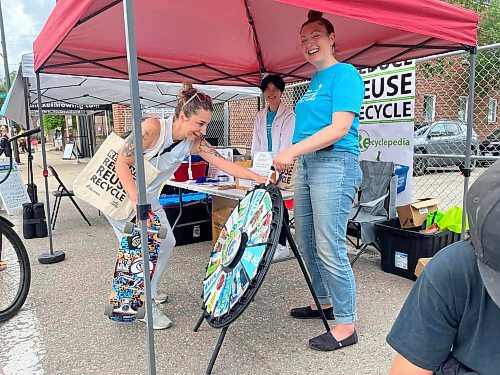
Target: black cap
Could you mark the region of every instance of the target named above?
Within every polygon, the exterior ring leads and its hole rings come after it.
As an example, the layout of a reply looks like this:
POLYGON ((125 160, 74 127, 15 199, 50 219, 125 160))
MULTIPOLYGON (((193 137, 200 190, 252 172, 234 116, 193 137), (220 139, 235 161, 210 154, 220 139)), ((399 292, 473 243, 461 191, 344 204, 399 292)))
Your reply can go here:
POLYGON ((498 160, 481 175, 477 179, 472 185, 466 196, 466 207, 469 219, 471 239, 476 252, 479 271, 484 284, 489 294, 495 303, 500 307, 500 160, 498 160))

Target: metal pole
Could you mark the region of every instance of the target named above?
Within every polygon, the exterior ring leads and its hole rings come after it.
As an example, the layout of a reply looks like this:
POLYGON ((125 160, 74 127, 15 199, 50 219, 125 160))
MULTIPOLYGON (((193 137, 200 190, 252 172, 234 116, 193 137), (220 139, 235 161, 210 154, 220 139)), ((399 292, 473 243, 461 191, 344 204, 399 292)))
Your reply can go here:
POLYGON ((80 116, 78 115, 76 116, 77 132, 76 130, 77 135, 78 136, 74 137, 74 144, 76 147, 76 158, 75 162, 72 163, 74 164, 80 164, 79 157, 80 152, 79 151, 80 149, 79 144, 79 142, 81 147, 80 128, 80 116))
POLYGON ((467 120, 467 133, 465 151, 465 155, 464 184, 463 207, 461 238, 463 241, 465 238, 467 213, 466 212, 466 197, 468 189, 469 180, 471 169, 471 146, 473 122, 474 97, 475 79, 475 67, 476 63, 477 47, 474 46, 470 48, 470 54, 469 59, 470 63, 469 70, 469 90, 468 97, 467 120))
MULTIPOLYGON (((6 44, 2 10, 1 0, 0 1, 0 34, 2 46, 2 52, 4 67, 5 78, 7 93, 9 92, 11 86, 9 69, 8 66, 8 61, 6 44)), ((16 163, 20 163, 20 160, 17 141, 12 145, 14 153, 14 158, 16 163)), ((9 128, 12 136, 15 135, 15 128, 14 124, 12 120, 8 119, 9 128)), ((29 142, 29 137, 27 138, 28 147, 30 147, 29 142)))
POLYGON ((41 140, 43 167, 43 172, 45 187, 47 220, 49 240, 49 253, 43 253, 38 259, 40 263, 46 264, 57 263, 65 259, 65 253, 61 251, 54 251, 53 248, 50 203, 50 199, 48 181, 48 174, 46 154, 44 128, 43 121, 42 104, 39 72, 36 72, 37 90, 38 105, 39 121, 41 140))
POLYGON ((152 306, 149 259, 147 224, 150 206, 147 202, 145 182, 142 138, 141 125, 141 110, 138 79, 137 52, 136 47, 134 15, 133 10, 133 0, 123 0, 127 57, 132 115, 132 121, 134 138, 135 154, 136 180, 138 191, 138 196, 137 215, 140 221, 141 238, 146 299, 147 329, 148 352, 149 362, 149 375, 156 375, 156 368, 152 310, 152 306))
MULTIPOLYGON (((25 114, 27 131, 31 129, 30 122, 29 95, 28 85, 29 83, 29 78, 23 78, 24 99, 25 101, 25 114)), ((28 185, 34 184, 33 169, 32 163, 33 159, 31 144, 31 137, 27 137, 26 142, 28 146, 28 185)), ((34 199, 35 197, 34 191, 33 189, 34 199)), ((34 188, 31 185, 30 188, 34 188)), ((32 202, 35 203, 35 201, 32 202)))
POLYGON ((229 146, 229 118, 230 120, 229 113, 229 104, 228 102, 224 102, 224 145, 225 147, 229 146))
POLYGON ((110 132, 109 131, 109 123, 108 110, 105 110, 105 129, 106 137, 109 136, 110 132))

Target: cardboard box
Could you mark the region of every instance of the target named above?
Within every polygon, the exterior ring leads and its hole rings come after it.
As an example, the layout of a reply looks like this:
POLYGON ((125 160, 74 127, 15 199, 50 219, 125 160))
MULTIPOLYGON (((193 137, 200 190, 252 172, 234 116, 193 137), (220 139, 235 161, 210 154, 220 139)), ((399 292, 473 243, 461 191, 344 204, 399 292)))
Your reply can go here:
MULTIPOLYGON (((235 180, 235 184, 237 189, 248 190, 252 188, 252 185, 253 181, 251 180, 242 179, 236 176, 235 180)), ((246 160, 242 161, 235 161, 235 163, 249 169, 252 167, 252 160, 246 160)))
POLYGON ((400 222, 401 228, 405 228, 420 227, 426 220, 428 213, 438 210, 438 200, 431 198, 424 198, 416 201, 407 205, 397 207, 397 211, 400 222))
POLYGON ((212 242, 215 244, 221 232, 223 227, 234 208, 237 206, 238 202, 237 200, 213 196, 212 203, 212 242))
POLYGON ((427 263, 433 258, 429 257, 427 258, 419 258, 414 273, 416 277, 419 277, 427 263))
POLYGON ((252 166, 252 160, 248 159, 249 160, 242 160, 234 161, 234 163, 242 166, 246 168, 251 168, 252 166))

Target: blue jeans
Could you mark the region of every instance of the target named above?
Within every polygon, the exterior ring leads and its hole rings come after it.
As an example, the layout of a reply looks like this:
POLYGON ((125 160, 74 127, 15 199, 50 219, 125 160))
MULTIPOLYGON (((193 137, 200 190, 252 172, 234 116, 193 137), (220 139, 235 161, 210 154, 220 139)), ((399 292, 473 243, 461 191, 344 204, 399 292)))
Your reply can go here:
POLYGON ((345 242, 348 218, 356 192, 361 182, 362 174, 357 156, 347 152, 330 151, 315 151, 300 157, 294 196, 294 211, 297 245, 302 254, 313 284, 314 289, 321 304, 332 304, 336 322, 340 324, 352 324, 356 319, 356 288, 354 276, 347 254, 345 242))

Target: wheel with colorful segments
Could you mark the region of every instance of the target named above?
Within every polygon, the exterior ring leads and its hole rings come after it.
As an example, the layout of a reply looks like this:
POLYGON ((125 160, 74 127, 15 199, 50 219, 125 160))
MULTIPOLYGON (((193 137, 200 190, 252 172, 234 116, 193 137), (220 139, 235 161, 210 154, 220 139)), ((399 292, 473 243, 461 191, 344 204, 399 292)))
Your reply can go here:
POLYGON ((206 319, 209 325, 215 328, 221 328, 227 326, 239 317, 253 299, 266 275, 278 243, 282 225, 283 215, 283 203, 280 191, 273 183, 266 186, 260 185, 246 195, 234 209, 225 224, 215 244, 208 263, 205 278, 203 282, 203 308, 206 312, 206 319))

